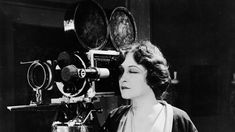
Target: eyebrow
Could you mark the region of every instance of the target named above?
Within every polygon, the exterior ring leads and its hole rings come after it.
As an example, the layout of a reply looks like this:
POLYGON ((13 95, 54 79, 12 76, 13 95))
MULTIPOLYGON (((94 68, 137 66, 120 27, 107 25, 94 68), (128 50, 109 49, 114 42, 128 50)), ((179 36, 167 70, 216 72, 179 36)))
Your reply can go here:
MULTIPOLYGON (((131 68, 133 67, 134 68, 140 69, 138 70, 144 71, 137 66, 135 65, 131 65, 127 67, 131 68)), ((125 68, 121 65, 119 66, 117 67, 123 69, 125 68)))
POLYGON ((134 68, 140 69, 138 70, 144 71, 137 66, 135 65, 131 65, 127 67, 131 68, 133 67, 134 68))

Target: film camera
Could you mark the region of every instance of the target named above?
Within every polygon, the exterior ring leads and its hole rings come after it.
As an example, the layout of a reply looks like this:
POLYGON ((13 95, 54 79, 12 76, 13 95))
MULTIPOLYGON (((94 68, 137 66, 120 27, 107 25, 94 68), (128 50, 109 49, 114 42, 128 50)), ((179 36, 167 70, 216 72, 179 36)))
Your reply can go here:
POLYGON ((22 64, 30 64, 27 71, 27 82, 32 89, 35 96, 32 99, 29 105, 15 106, 9 106, 8 109, 11 110, 53 109, 57 112, 56 117, 52 125, 52 132, 78 132, 95 131, 97 126, 96 119, 94 112, 100 112, 100 109, 94 108, 93 103, 99 96, 114 95, 119 93, 118 82, 118 72, 117 68, 122 60, 122 56, 118 50, 123 46, 128 45, 136 40, 137 32, 134 18, 130 12, 124 7, 118 7, 113 10, 108 21, 105 11, 99 4, 92 0, 82 0, 70 7, 65 14, 64 21, 64 30, 68 37, 69 43, 73 43, 75 51, 65 52, 61 52, 56 60, 37 60, 29 62, 22 62, 22 64))

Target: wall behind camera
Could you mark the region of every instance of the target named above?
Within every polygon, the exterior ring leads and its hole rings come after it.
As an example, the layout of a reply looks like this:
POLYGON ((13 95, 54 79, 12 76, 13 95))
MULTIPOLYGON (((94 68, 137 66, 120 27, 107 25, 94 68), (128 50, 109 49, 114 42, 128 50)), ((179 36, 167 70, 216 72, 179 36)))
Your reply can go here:
POLYGON ((8 104, 9 103, 14 103, 14 91, 13 86, 14 78, 13 76, 14 72, 13 63, 14 65, 13 54, 12 36, 11 38, 12 34, 8 19, 7 18, 3 13, 4 12, 0 11, 0 50, 1 48, 0 57, 0 118, 1 116, 0 123, 0 130, 2 131, 6 129, 8 130, 6 131, 14 131, 14 127, 11 126, 12 123, 14 126, 14 115, 9 112, 6 108, 6 107, 8 104))

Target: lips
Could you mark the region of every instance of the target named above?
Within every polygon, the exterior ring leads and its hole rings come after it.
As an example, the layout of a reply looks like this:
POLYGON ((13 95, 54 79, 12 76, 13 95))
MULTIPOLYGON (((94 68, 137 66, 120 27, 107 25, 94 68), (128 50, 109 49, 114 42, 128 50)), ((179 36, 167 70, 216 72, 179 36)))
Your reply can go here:
POLYGON ((121 88, 122 90, 129 89, 131 88, 125 86, 121 86, 121 88))

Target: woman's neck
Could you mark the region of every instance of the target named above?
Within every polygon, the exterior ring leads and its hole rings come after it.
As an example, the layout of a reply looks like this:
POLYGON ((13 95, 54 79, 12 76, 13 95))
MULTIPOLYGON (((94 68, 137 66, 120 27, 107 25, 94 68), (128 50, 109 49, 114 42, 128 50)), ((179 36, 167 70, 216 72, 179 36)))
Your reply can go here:
POLYGON ((150 111, 153 111, 155 105, 159 103, 159 100, 156 99, 154 94, 152 93, 150 94, 144 96, 138 97, 137 97, 131 100, 132 101, 132 105, 134 114, 147 114, 152 112, 150 111))

